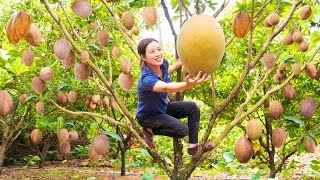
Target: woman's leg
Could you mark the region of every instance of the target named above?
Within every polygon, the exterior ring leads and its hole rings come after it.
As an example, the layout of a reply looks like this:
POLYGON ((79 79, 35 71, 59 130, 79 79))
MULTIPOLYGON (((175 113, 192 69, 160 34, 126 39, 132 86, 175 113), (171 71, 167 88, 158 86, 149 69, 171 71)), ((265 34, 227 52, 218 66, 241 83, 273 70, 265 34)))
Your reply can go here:
POLYGON ((189 138, 189 143, 193 144, 197 144, 198 142, 198 133, 200 117, 200 111, 195 102, 179 101, 175 101, 177 102, 172 102, 168 104, 167 113, 169 115, 179 119, 188 117, 189 138))
POLYGON ((171 137, 180 138, 184 137, 188 134, 189 130, 187 125, 185 123, 181 122, 181 120, 167 114, 160 114, 156 115, 150 116, 144 119, 139 119, 138 121, 141 126, 145 128, 151 128, 154 135, 163 135, 171 137))

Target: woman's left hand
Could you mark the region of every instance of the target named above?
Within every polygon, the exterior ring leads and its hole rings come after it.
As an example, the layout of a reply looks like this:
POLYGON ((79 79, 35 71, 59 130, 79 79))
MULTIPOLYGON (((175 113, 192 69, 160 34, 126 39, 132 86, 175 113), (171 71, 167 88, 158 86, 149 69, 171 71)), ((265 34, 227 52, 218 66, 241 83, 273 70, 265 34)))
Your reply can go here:
POLYGON ((188 87, 190 88, 195 86, 196 85, 201 84, 208 81, 210 79, 211 75, 201 73, 203 72, 201 71, 199 71, 197 75, 194 79, 191 79, 191 75, 189 73, 186 77, 185 80, 187 84, 188 87))

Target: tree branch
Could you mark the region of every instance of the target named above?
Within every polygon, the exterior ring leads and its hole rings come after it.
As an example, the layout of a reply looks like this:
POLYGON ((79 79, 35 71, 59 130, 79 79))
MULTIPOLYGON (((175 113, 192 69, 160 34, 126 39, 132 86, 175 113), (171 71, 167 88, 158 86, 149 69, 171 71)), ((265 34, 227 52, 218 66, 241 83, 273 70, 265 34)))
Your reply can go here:
POLYGON ((223 4, 222 4, 218 10, 213 14, 213 17, 216 18, 229 3, 231 1, 229 0, 228 1, 224 0, 223 4))
POLYGON ((67 13, 64 8, 62 3, 61 0, 58 0, 58 2, 64 13, 71 28, 73 32, 77 38, 80 42, 82 41, 78 34, 74 28, 72 23, 71 22, 70 18, 69 18, 67 13))

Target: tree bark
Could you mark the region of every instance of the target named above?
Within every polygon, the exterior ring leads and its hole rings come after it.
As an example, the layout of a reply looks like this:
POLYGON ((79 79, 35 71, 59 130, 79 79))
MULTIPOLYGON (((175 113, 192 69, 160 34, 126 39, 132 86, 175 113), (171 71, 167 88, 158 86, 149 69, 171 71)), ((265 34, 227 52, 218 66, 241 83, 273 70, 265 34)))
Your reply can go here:
POLYGON ((0 174, 1 176, 3 165, 4 159, 7 148, 7 143, 8 143, 7 141, 3 139, 0 149, 0 174))
POLYGON ((181 173, 180 174, 182 167, 183 169, 183 150, 182 152, 183 146, 181 142, 181 139, 175 138, 173 139, 174 155, 174 168, 172 174, 171 179, 180 179, 177 177, 179 177, 181 173))

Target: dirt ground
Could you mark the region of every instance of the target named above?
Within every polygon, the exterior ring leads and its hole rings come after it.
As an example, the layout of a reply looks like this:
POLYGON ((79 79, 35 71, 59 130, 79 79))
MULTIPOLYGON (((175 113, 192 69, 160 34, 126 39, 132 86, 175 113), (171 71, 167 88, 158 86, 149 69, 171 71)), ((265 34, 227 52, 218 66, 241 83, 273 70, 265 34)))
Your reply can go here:
MULTIPOLYGON (((21 169, 21 166, 10 166, 4 167, 2 174, 0 177, 0 179, 9 180, 33 180, 37 179, 60 180, 80 180, 84 179, 89 180, 141 180, 143 175, 140 171, 134 172, 126 172, 126 176, 120 176, 120 172, 115 171, 112 167, 94 167, 82 166, 80 161, 75 160, 61 162, 61 161, 50 162, 46 162, 43 168, 39 169, 34 167, 30 167, 27 169, 21 169)), ((316 153, 311 154, 311 153, 300 156, 295 155, 290 158, 293 159, 297 162, 294 165, 293 169, 290 170, 291 175, 289 179, 315 179, 320 178, 319 172, 314 177, 312 173, 311 175, 310 168, 311 160, 320 160, 320 146, 318 146, 316 153)), ((203 172, 203 175, 197 173, 197 176, 189 179, 196 180, 219 179, 250 179, 255 173, 248 173, 246 177, 240 176, 233 176, 227 172, 222 172, 217 174, 213 177, 208 177, 207 172, 203 172)), ((154 178, 155 180, 168 179, 168 176, 155 176, 154 178)), ((283 179, 280 172, 277 176, 275 179, 283 179)))

